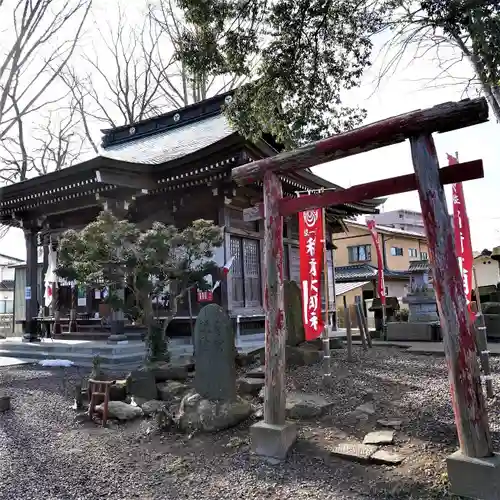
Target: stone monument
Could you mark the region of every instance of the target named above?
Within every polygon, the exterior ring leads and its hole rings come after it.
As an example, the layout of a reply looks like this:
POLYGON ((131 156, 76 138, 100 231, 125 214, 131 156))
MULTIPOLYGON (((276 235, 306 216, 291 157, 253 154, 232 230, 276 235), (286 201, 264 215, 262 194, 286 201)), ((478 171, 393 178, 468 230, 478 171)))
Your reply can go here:
POLYGON ((440 336, 439 329, 439 318, 435 294, 432 284, 428 261, 418 261, 411 264, 414 269, 410 274, 410 292, 403 299, 403 303, 408 305, 409 313, 408 322, 394 322, 388 323, 387 339, 391 341, 438 341, 440 336))
POLYGON ((195 325, 195 370, 194 389, 184 396, 180 406, 178 418, 180 428, 188 432, 195 431, 211 432, 228 428, 237 424, 248 417, 252 410, 250 403, 238 397, 236 389, 236 374, 234 350, 234 334, 230 319, 221 307, 215 304, 209 304, 202 309, 198 315, 195 325))
POLYGON ((302 303, 301 290, 298 284, 294 281, 284 281, 284 292, 285 314, 287 333, 286 345, 288 346, 295 347, 305 342, 305 332, 302 315, 302 303))
POLYGON ((431 323, 439 322, 439 318, 434 289, 425 286, 420 288, 412 290, 403 300, 403 302, 408 304, 409 308, 409 317, 408 321, 412 323, 431 323))

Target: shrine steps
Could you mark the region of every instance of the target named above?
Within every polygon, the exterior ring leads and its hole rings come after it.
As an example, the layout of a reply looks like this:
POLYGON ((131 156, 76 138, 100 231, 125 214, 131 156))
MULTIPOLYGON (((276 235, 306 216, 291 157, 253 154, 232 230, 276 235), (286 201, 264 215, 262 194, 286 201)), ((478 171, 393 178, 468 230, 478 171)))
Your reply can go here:
MULTIPOLYGON (((69 339, 58 339, 54 340, 46 339, 41 342, 35 343, 22 342, 22 337, 11 337, 0 341, 0 357, 14 358, 27 361, 36 362, 46 359, 58 359, 72 361, 75 366, 91 369, 95 357, 100 356, 102 369, 121 373, 138 367, 143 363, 145 356, 145 343, 138 341, 128 341, 122 344, 110 344, 104 341, 69 339)), ((170 339, 168 348, 173 362, 188 359, 192 359, 193 351, 192 341, 188 336, 170 339)), ((237 342, 237 348, 239 352, 248 353, 263 347, 263 340, 258 340, 237 342)))
POLYGON ((125 344, 109 344, 103 341, 79 340, 46 340, 36 343, 22 342, 21 338, 17 337, 0 340, 0 357, 9 357, 36 362, 46 359, 54 359, 69 360, 76 366, 84 368, 91 368, 95 357, 99 355, 102 369, 112 371, 126 371, 140 366, 144 359, 145 353, 145 342, 129 342, 125 344))
MULTIPOLYGON (((78 340, 101 341, 106 341, 110 335, 109 330, 95 330, 89 331, 81 329, 76 332, 64 332, 60 334, 56 334, 54 337, 54 340, 78 340)), ((137 331, 124 331, 128 341, 142 341, 145 334, 145 332, 137 331)))

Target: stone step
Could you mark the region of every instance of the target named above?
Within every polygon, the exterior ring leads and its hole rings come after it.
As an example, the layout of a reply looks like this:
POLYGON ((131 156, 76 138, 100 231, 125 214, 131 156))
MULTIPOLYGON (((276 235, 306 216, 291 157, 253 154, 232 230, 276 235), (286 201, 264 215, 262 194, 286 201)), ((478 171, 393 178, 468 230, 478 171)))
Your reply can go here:
MULTIPOLYGON (((54 336, 54 340, 72 340, 95 341, 106 341, 110 335, 110 331, 92 331, 81 327, 81 330, 77 332, 65 332, 54 336)), ((124 334, 127 338, 127 340, 136 341, 141 341, 143 336, 142 332, 129 332, 125 331, 124 334)))

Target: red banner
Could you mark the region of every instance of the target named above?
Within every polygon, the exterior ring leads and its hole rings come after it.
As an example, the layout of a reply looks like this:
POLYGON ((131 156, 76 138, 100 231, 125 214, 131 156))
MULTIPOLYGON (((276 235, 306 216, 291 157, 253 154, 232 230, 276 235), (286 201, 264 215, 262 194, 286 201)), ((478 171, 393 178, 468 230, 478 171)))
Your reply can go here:
POLYGON ((375 227, 375 221, 370 219, 367 223, 368 228, 370 231, 376 252, 377 256, 378 266, 378 275, 377 292, 378 296, 381 300, 382 305, 386 303, 385 285, 384 274, 384 266, 382 254, 380 246, 378 234, 375 227))
POLYGON ((303 321, 305 330, 305 340, 313 340, 319 337, 324 327, 321 308, 321 273, 323 262, 324 239, 323 216, 321 209, 317 209, 299 213, 299 228, 300 266, 300 276, 302 292, 303 321))
POLYGON ((197 293, 197 299, 199 303, 210 302, 214 301, 213 300, 213 291, 209 290, 207 291, 199 290, 198 288, 197 293))
MULTIPOLYGON (((463 281, 463 285, 469 312, 472 315, 470 307, 472 288, 473 260, 473 255, 471 241, 469 220, 468 219, 466 210, 464 192, 462 183, 457 183, 452 185, 453 212, 453 221, 456 251, 463 281)), ((454 165, 458 164, 458 159, 448 154, 447 156, 449 165, 454 165)))

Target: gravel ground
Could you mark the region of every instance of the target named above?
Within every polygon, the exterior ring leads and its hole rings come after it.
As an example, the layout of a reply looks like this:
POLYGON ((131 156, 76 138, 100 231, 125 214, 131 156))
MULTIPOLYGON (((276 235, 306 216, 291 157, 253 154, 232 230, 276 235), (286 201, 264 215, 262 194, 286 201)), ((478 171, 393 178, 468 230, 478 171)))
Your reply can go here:
MULTIPOLYGON (((289 371, 287 378, 289 389, 319 392, 336 402, 330 413, 317 422, 302 423, 298 442, 286 464, 271 465, 250 454, 248 446, 248 422, 241 427, 215 435, 189 437, 177 434, 157 434, 153 421, 144 420, 123 425, 111 424, 107 430, 79 418, 71 408, 73 384, 83 375, 75 369, 47 369, 32 365, 0 368, 0 386, 12 394, 12 410, 0 415, 0 499, 134 499, 276 499, 360 500, 399 499, 447 499, 444 457, 457 447, 443 358, 412 355, 395 348, 375 348, 366 353, 355 349, 355 363, 347 365, 344 351, 335 351, 333 360, 334 374, 330 387, 321 386, 320 367, 306 367, 289 371), (327 452, 339 440, 360 441, 366 432, 374 429, 376 419, 402 418, 403 424, 392 448, 407 457, 399 467, 361 465, 336 459, 327 452), (352 413, 355 407, 372 396, 377 414, 362 422, 352 413)), ((489 401, 490 419, 496 449, 500 449, 500 400, 489 401)), ((495 392, 500 390, 499 361, 492 359, 495 392)))

